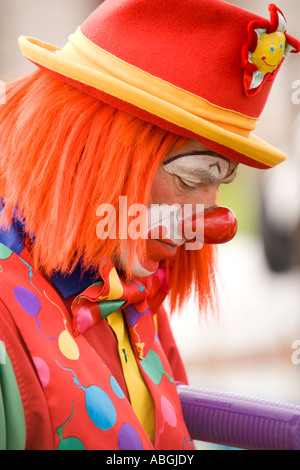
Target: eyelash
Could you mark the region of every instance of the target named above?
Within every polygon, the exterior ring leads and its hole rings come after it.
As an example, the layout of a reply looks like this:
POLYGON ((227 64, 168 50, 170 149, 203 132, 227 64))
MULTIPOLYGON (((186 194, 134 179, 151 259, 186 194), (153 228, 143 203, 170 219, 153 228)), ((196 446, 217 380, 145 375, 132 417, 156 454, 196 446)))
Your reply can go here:
POLYGON ((185 180, 177 176, 176 178, 180 185, 182 189, 185 189, 192 190, 196 189, 198 185, 192 184, 190 184, 185 180))
MULTIPOLYGON (((204 180, 204 179, 199 182, 196 184, 191 183, 191 184, 186 180, 178 176, 176 176, 176 178, 179 183, 181 187, 181 189, 189 190, 193 190, 197 189, 200 185, 211 184, 213 184, 213 182, 211 182, 204 180)), ((221 184, 229 184, 232 182, 230 178, 228 181, 224 180, 221 184)))

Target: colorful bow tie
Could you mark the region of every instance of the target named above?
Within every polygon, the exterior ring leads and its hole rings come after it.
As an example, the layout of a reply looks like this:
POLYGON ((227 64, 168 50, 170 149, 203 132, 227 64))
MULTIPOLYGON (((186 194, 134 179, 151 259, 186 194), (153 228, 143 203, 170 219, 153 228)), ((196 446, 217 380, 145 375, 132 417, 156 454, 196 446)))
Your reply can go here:
POLYGON ((136 278, 124 281, 115 268, 112 262, 109 262, 101 272, 101 281, 96 282, 86 289, 74 299, 72 305, 73 325, 75 337, 82 334, 89 329, 112 313, 123 308, 131 340, 138 358, 142 359, 146 357, 155 337, 155 325, 153 319, 153 315, 161 304, 169 291, 169 287, 166 281, 166 268, 160 267, 155 274, 144 278, 136 278))

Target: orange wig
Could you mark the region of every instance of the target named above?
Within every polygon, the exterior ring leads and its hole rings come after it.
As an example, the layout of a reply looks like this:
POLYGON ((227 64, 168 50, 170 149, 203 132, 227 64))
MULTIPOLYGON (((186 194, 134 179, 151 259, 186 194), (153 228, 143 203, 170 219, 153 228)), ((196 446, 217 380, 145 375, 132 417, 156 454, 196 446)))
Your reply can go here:
MULTIPOLYGON (((35 267, 49 277, 54 271, 71 272, 80 260, 84 269, 101 270, 101 260, 111 257, 115 259, 124 248, 126 240, 108 238, 104 240, 99 239, 96 233, 97 218, 96 209, 101 204, 110 204, 117 209, 119 205, 119 196, 127 196, 128 206, 138 203, 149 206, 152 183, 158 167, 169 150, 176 145, 182 145, 186 140, 110 106, 66 84, 40 70, 36 70, 25 77, 7 84, 6 104, 0 108, 0 196, 5 202, 0 224, 5 226, 11 222, 16 206, 19 217, 23 217, 29 237, 34 238, 33 255, 35 267)), ((214 297, 214 247, 205 245, 200 251, 186 251, 183 246, 177 250, 172 269, 172 284, 170 298, 172 308, 180 307, 194 287, 198 294, 200 305, 205 307, 214 297)), ((131 240, 132 245, 142 241, 131 240)), ((130 276, 130 266, 126 274, 130 276)))

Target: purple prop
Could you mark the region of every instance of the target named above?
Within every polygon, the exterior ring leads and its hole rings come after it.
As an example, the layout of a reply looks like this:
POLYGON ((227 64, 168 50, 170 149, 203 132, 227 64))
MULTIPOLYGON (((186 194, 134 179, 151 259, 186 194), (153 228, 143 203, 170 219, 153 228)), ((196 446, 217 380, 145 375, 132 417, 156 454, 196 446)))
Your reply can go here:
POLYGON ((283 404, 201 389, 177 384, 177 389, 182 407, 184 418, 192 439, 202 441, 210 442, 230 447, 254 450, 300 450, 300 406, 283 404))

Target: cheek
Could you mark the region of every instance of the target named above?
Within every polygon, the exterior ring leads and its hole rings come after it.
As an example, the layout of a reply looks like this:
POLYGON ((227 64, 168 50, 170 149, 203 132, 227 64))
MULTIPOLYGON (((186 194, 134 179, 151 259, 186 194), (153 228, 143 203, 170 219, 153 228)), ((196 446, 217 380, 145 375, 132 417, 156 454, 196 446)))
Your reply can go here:
POLYGON ((151 194, 151 204, 173 203, 172 202, 176 196, 174 185, 173 181, 171 176, 166 173, 159 170, 156 175, 153 182, 151 194))

